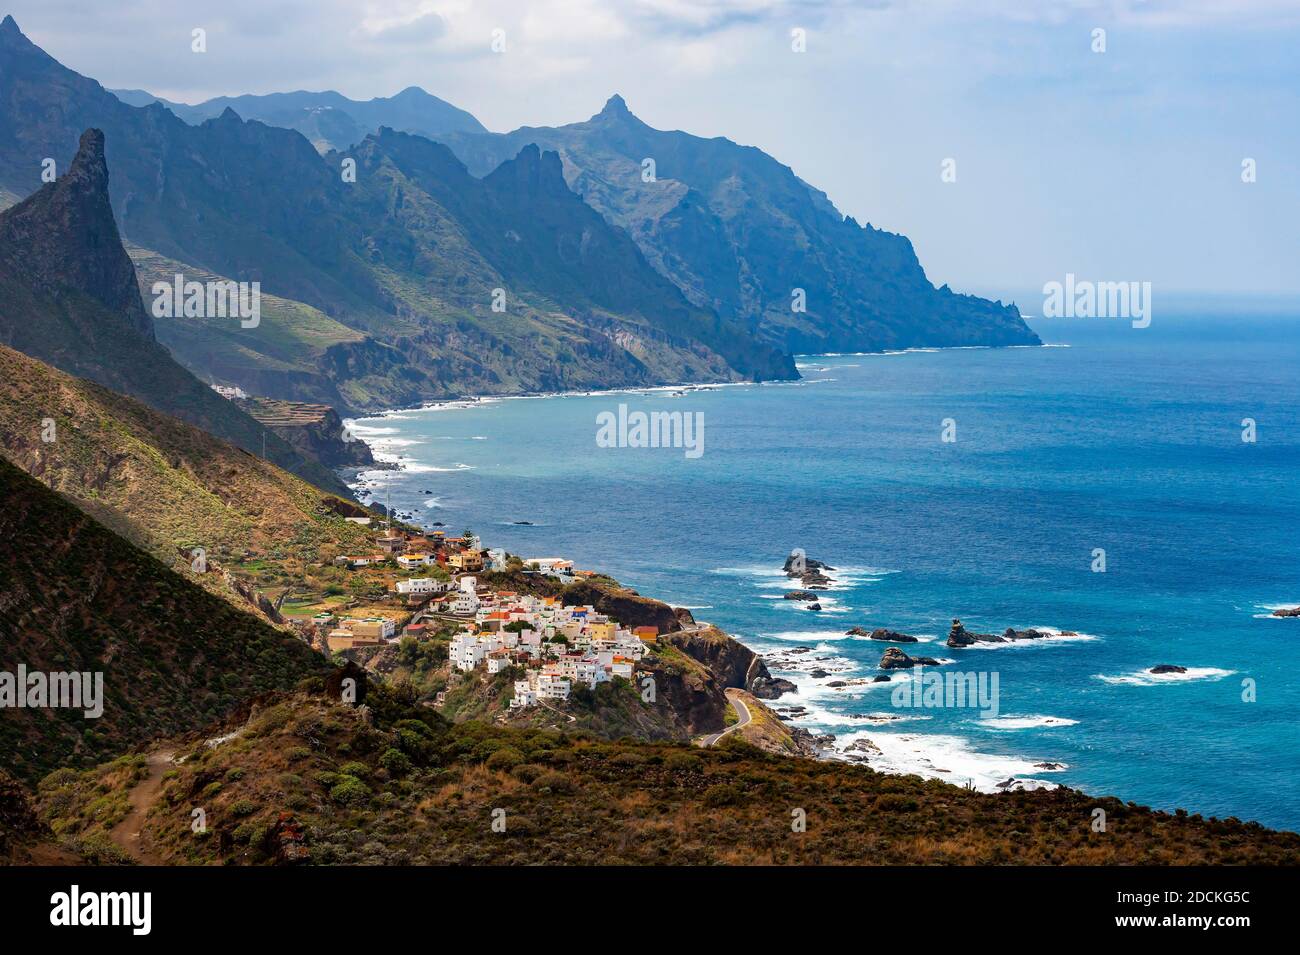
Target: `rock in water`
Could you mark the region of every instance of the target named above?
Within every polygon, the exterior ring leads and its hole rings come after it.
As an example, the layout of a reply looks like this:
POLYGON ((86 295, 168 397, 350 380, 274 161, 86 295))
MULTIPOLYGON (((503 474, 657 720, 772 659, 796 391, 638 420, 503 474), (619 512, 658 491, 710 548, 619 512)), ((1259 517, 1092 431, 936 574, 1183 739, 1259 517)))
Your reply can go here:
POLYGON ((897 647, 890 647, 884 653, 878 666, 882 669, 908 669, 918 665, 938 666, 940 661, 927 657, 912 657, 897 647))
POLYGON ((776 699, 785 693, 797 692, 797 686, 791 681, 781 678, 771 678, 759 677, 754 680, 750 690, 751 694, 760 699, 776 699))
POLYGON ((1008 641, 1036 639, 1044 639, 1052 636, 1053 634, 1047 631, 1034 629, 1018 630, 1008 627, 1003 634, 1004 639, 1008 641))
POLYGON ((966 647, 978 642, 999 643, 1007 642, 1006 637, 997 635, 974 633, 966 630, 959 619, 954 618, 947 640, 948 647, 966 647))
POLYGON ((847 631, 845 635, 866 637, 870 639, 886 642, 901 643, 912 643, 919 642, 917 637, 912 636, 885 628, 877 628, 870 631, 863 627, 856 626, 847 631))
POLYGON ((1182 666, 1166 664, 1162 664, 1152 667, 1148 672, 1153 674, 1186 673, 1188 668, 1182 666))

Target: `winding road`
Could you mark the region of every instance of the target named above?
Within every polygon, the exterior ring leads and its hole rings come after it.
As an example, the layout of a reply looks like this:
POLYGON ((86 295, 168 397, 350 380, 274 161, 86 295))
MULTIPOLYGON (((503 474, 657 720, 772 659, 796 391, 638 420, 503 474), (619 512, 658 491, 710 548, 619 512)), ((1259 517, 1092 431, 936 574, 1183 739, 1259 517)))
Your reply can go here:
POLYGON ((751 720, 751 714, 747 706, 740 697, 734 688, 730 688, 725 691, 729 701, 736 710, 740 718, 738 722, 717 733, 711 734, 703 738, 698 744, 702 747, 709 747, 714 745, 722 738, 730 733, 747 725, 751 720))

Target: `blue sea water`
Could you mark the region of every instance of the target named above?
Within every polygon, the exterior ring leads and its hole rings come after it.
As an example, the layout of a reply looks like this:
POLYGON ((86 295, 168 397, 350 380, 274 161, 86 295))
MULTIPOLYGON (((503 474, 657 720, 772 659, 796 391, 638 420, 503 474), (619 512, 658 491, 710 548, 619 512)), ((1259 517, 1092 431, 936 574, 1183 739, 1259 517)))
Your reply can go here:
POLYGON ((1269 618, 1272 607, 1300 605, 1300 320, 1221 311, 1157 317, 1146 330, 1115 321, 1038 322, 1037 330, 1057 347, 801 357, 802 382, 709 389, 498 400, 396 413, 358 422, 360 432, 403 460, 404 471, 368 474, 376 498, 457 532, 470 527, 491 545, 528 557, 564 555, 716 624, 788 668, 772 667, 801 688, 773 705, 807 707, 802 726, 835 734, 840 748, 866 737, 880 749, 871 764, 991 788, 1008 777, 1045 780, 1148 805, 1300 829, 1300 619, 1269 618), (854 624, 933 637, 905 650, 954 661, 939 669, 998 674, 1000 716, 987 721, 970 708, 899 709, 891 701, 892 684, 830 688, 826 683, 871 678, 887 645, 843 635, 854 624), (619 406, 704 413, 705 453, 691 460, 680 449, 597 448, 596 416, 619 406), (837 584, 819 614, 777 597, 798 585, 777 572, 794 547, 831 565, 837 584), (982 649, 950 649, 942 642, 954 615, 981 633, 1038 626, 1078 632, 1080 637, 982 649), (1143 672, 1161 662, 1191 667, 1189 678, 1157 680, 1143 672), (940 440, 944 418, 956 422, 956 441, 940 440), (1257 441, 1242 441, 1245 418, 1256 421, 1257 441), (1105 550, 1106 572, 1092 571, 1096 548, 1105 550), (905 718, 863 720, 864 713, 905 718))

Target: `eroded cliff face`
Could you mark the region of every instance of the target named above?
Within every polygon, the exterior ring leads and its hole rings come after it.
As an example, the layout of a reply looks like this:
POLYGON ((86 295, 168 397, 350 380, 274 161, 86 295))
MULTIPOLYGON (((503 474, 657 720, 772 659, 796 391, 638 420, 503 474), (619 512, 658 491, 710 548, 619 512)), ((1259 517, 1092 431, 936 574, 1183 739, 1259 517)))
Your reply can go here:
POLYGON ((375 460, 366 442, 350 437, 346 432, 338 412, 328 405, 260 398, 237 399, 237 404, 257 421, 280 437, 301 454, 331 468, 373 465, 375 460))
POLYGON ((707 667, 722 681, 724 686, 750 690, 757 680, 770 680, 771 676, 761 657, 718 628, 707 624, 695 629, 687 629, 667 635, 663 638, 707 667))

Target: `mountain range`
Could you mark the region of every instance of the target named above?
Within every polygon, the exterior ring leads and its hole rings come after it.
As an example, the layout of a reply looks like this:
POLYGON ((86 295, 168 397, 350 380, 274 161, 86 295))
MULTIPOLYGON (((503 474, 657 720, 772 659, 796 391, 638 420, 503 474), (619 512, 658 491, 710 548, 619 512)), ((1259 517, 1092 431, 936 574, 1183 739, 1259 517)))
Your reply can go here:
POLYGON ((458 122, 445 119, 450 104, 412 87, 391 100, 351 101, 335 92, 213 98, 194 107, 156 99, 141 91, 121 91, 117 95, 134 104, 163 103, 191 124, 204 121, 230 106, 242 116, 301 131, 321 150, 345 150, 385 125, 447 143, 475 176, 486 176, 530 143, 558 152, 570 187, 611 223, 631 233, 650 263, 696 303, 743 322, 756 334, 794 353, 924 346, 1026 344, 1035 342, 1013 308, 931 286, 906 238, 846 219, 827 197, 764 152, 726 140, 654 129, 635 117, 617 93, 590 121, 558 127, 524 127, 505 134, 491 133, 466 113, 456 110, 458 122), (803 288, 809 304, 805 313, 791 311, 792 289, 803 288), (405 112, 381 108, 400 99, 412 106, 405 112), (321 115, 334 125, 329 136, 320 133, 321 115), (654 161, 653 179, 644 176, 646 160, 654 161), (281 103, 316 118, 285 113, 281 103))
MULTIPOLYGON (((503 393, 654 384, 672 381, 796 377, 791 359, 691 303, 648 265, 634 244, 566 189, 558 163, 525 149, 490 180, 471 177, 443 145, 385 128, 343 154, 322 157, 300 133, 240 119, 231 109, 197 127, 188 125, 162 106, 129 107, 95 82, 67 69, 36 48, 8 17, 0 26, 0 130, 0 186, 19 196, 38 186, 43 159, 66 156, 86 126, 104 129, 113 210, 128 243, 177 263, 238 281, 259 281, 264 292, 307 305, 360 335, 359 340, 339 341, 319 350, 310 398, 333 387, 347 409, 373 409, 469 392, 503 393), (346 173, 345 160, 355 161, 355 182, 346 173)), ((264 322, 240 338, 247 360, 259 363, 281 385, 267 397, 300 398, 297 367, 277 375, 268 340, 283 333, 264 322)))
POLYGON ((160 319, 156 335, 198 376, 226 384, 253 384, 266 397, 330 402, 342 411, 372 410, 456 395, 643 386, 688 381, 794 379, 793 351, 885 349, 920 345, 1036 343, 1014 309, 931 286, 905 239, 843 219, 824 196, 757 149, 652 129, 636 120, 617 96, 590 123, 498 135, 486 132, 440 100, 411 91, 363 105, 325 93, 240 98, 237 106, 266 120, 243 119, 225 100, 185 110, 193 126, 160 102, 134 107, 36 48, 7 17, 0 29, 0 189, 13 198, 37 189, 45 159, 61 164, 87 126, 104 129, 113 213, 137 265, 259 283, 295 320, 241 329, 207 319, 160 319), (308 141, 285 111, 326 109, 347 114, 357 129, 339 139, 308 141), (658 179, 645 183, 640 172, 647 156, 657 162, 658 179), (807 312, 791 310, 801 288, 807 312))
POLYGON ((142 90, 110 90, 123 102, 136 106, 147 106, 157 101, 186 122, 196 125, 221 115, 228 107, 244 118, 299 131, 321 152, 346 149, 382 127, 434 138, 455 132, 482 133, 488 132, 473 115, 417 87, 409 87, 390 97, 379 97, 364 101, 353 100, 335 91, 274 93, 262 95, 221 96, 193 105, 162 99, 142 90))

